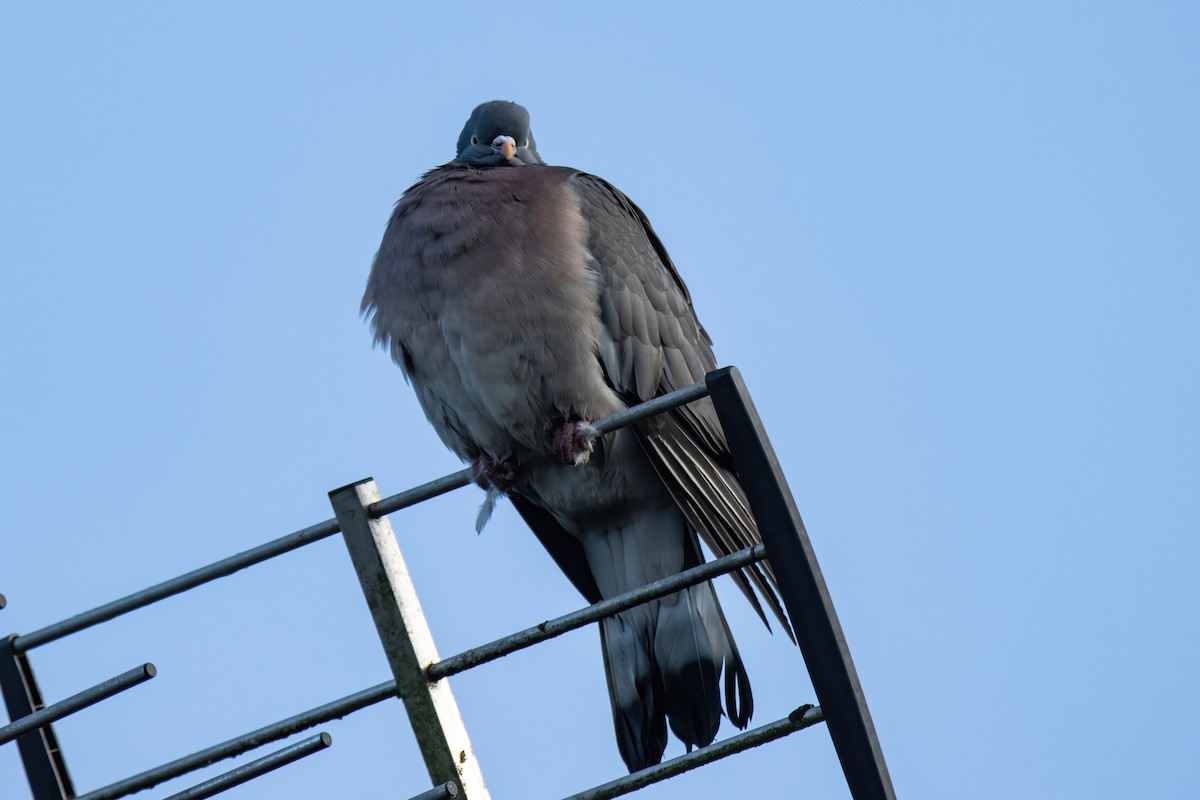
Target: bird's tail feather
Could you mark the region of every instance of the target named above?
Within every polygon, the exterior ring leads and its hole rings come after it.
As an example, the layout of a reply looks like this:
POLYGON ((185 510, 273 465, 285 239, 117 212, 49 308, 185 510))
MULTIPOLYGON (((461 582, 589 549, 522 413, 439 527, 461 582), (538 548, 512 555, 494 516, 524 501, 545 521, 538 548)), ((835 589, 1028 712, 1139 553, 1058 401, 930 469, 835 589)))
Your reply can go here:
POLYGON ((709 745, 716 736, 722 714, 720 673, 725 672, 725 705, 730 720, 739 728, 745 728, 754 707, 747 674, 711 584, 704 583, 601 622, 601 640, 619 750, 631 773, 660 762, 666 743, 664 716, 686 748, 709 745))
POLYGON ((651 655, 650 633, 654 625, 648 608, 644 606, 601 620, 599 627, 605 672, 608 685, 619 752, 629 770, 633 772, 659 762, 666 745, 665 709, 660 706, 662 691, 661 675, 651 655))
POLYGON ((725 654, 725 707, 728 718, 739 730, 745 730, 753 714, 753 696, 747 672, 728 625, 714 592, 713 599, 728 648, 725 654))

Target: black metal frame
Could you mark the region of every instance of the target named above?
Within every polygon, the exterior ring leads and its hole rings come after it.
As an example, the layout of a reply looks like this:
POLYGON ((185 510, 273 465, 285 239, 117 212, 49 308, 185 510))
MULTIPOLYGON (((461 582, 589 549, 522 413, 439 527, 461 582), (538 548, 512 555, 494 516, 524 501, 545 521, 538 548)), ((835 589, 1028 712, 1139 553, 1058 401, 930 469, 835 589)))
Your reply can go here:
POLYGON ((764 427, 736 367, 728 367, 706 375, 706 382, 726 436, 740 479, 755 516, 785 604, 852 796, 857 800, 893 799, 895 794, 858 676, 813 547, 764 427))
MULTIPOLYGON (((47 724, 16 739, 17 744, 34 800, 68 800, 75 795, 64 757, 51 724, 47 724)), ((17 636, 11 635, 0 641, 0 689, 3 693, 10 720, 14 721, 39 711, 44 707, 41 693, 26 655, 15 651, 13 644, 17 636)))

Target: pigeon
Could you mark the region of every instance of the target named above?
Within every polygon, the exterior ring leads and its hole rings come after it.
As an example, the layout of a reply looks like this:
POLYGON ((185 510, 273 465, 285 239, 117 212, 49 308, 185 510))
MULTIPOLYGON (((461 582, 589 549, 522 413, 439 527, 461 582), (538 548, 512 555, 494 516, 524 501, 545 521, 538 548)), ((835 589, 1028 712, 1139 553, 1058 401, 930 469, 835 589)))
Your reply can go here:
MULTIPOLYGON (((459 135, 455 159, 424 174, 396 203, 373 263, 361 307, 377 344, 387 350, 414 389, 422 409, 444 444, 467 463, 488 498, 507 497, 578 592, 591 604, 702 563, 701 539, 719 556, 756 544, 760 537, 713 406, 707 398, 598 438, 592 421, 696 382, 716 367, 711 340, 697 318, 688 289, 644 212, 612 184, 578 169, 547 165, 537 151, 527 110, 514 102, 494 101, 476 106, 459 135)), ((713 742, 723 714, 741 730, 754 712, 749 678, 713 587, 703 583, 603 620, 598 627, 619 753, 631 773, 661 762, 669 727, 689 750, 713 742)), ((764 561, 732 576, 768 628, 763 602, 794 641, 770 566, 764 561)))

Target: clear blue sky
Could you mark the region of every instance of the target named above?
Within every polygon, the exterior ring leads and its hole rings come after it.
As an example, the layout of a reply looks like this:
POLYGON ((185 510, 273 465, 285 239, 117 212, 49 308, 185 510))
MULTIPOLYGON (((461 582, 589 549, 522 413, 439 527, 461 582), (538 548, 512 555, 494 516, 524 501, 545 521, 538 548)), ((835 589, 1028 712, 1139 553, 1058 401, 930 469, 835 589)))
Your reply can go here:
MULTIPOLYGON (((331 516, 326 491, 371 474, 387 494, 459 468, 433 436, 400 374, 371 344, 357 302, 392 203, 423 170, 450 159, 459 128, 476 102, 505 97, 529 106, 543 157, 607 177, 645 208, 685 276, 722 361, 741 367, 775 442, 831 587, 901 797, 1180 797, 1200 761, 1196 575, 1200 230, 1199 14, 1192 3, 839 4, 823 10, 744 4, 658 8, 623 4, 339 4, 320 13, 294 4, 193 3, 7 7, 0 25, 0 454, 1 631, 27 631, 331 516)), ((45 693, 54 700, 151 659, 159 678, 57 726, 76 784, 82 792, 390 677, 342 544, 331 539, 31 654, 45 693)), ((452 680, 494 797, 560 797, 619 774, 595 631, 586 630, 452 680)), ((480 537, 472 530, 480 492, 467 490, 392 518, 444 655, 577 607, 580 601, 506 505, 480 537)), ((428 786, 399 702, 389 702, 329 726, 333 748, 227 795, 231 798, 409 796, 428 786)), ((840 771, 823 726, 644 792, 647 799, 766 796, 787 782, 798 797, 845 797, 840 771)), ((720 587, 754 684, 760 724, 814 698, 796 649, 763 631, 726 579, 720 587)), ((0 796, 20 798, 27 792, 14 747, 0 748, 0 796)), ((231 764, 141 796, 158 798, 231 764)))

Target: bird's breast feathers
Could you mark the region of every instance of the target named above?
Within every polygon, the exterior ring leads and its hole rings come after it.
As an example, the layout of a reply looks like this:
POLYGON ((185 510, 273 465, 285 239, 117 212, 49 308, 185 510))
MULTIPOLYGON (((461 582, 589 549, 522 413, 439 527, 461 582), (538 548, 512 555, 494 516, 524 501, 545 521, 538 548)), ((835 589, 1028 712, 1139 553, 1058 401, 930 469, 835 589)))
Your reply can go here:
POLYGON ((595 420, 624 406, 605 381, 597 357, 600 281, 589 265, 586 222, 566 178, 572 172, 560 168, 527 166, 484 169, 442 167, 428 174, 402 197, 393 214, 370 277, 363 308, 373 310, 376 339, 387 345, 414 385, 424 410, 444 441, 465 459, 483 452, 499 460, 547 452, 551 426, 573 416, 595 420))

